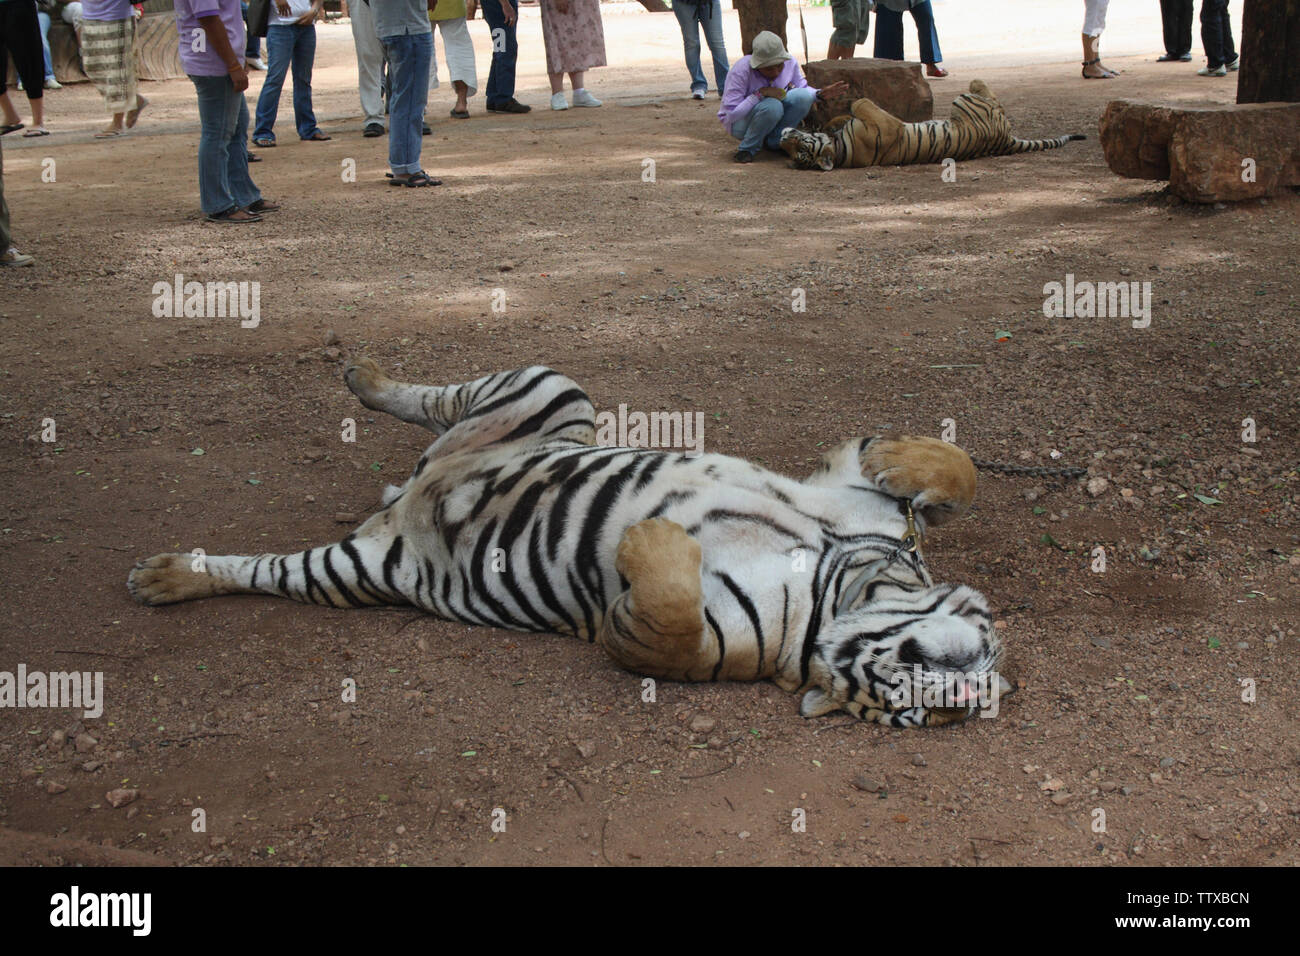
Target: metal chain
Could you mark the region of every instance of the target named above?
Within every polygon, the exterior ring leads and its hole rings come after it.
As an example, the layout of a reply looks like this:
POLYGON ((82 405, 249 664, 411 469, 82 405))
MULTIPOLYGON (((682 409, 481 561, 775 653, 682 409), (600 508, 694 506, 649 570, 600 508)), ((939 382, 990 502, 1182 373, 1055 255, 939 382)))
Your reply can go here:
POLYGON ((972 459, 974 465, 981 470, 1017 475, 1040 477, 1056 477, 1073 478, 1084 477, 1087 473, 1087 469, 1078 467, 1058 466, 1025 466, 972 459))

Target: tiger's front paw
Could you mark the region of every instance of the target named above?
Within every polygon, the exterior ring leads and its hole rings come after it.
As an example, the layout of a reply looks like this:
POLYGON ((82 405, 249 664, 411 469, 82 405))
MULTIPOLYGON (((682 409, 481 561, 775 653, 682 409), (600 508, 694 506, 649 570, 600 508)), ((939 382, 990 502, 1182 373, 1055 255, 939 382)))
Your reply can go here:
POLYGON ((975 468, 968 455, 954 444, 930 437, 901 436, 876 438, 868 446, 862 457, 862 470, 879 488, 892 496, 911 500, 914 508, 923 514, 927 524, 938 525, 964 514, 973 500, 976 483, 975 468))
POLYGON ((381 396, 393 383, 378 364, 368 357, 359 357, 349 363, 344 372, 344 380, 348 387, 367 408, 376 408, 381 396))
POLYGON ((204 572, 194 571, 194 563, 202 559, 189 554, 168 553, 155 555, 138 563, 128 576, 127 589, 137 602, 149 606, 154 606, 207 597, 217 594, 216 581, 204 572))

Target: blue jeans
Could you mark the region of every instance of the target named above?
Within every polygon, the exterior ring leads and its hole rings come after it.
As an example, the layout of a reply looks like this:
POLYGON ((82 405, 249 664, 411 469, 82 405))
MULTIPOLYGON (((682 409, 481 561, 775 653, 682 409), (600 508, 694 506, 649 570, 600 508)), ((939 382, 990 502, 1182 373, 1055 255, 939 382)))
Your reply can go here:
POLYGON ((389 62, 391 86, 389 106, 389 165, 394 175, 419 173, 422 169, 420 162, 422 139, 423 117, 427 102, 432 46, 432 32, 381 37, 389 62))
POLYGON ((745 116, 734 122, 731 132, 734 138, 741 140, 739 148, 752 154, 757 152, 762 146, 779 151, 781 134, 784 129, 798 126, 810 110, 815 100, 816 93, 811 88, 801 88, 787 91, 783 100, 766 97, 745 116))
POLYGON ((51 23, 51 19, 48 13, 38 10, 37 16, 39 24, 44 56, 44 75, 47 80, 54 78, 54 73, 50 48, 48 40, 48 33, 51 23))
POLYGON ((293 89, 293 103, 296 128, 300 138, 309 140, 318 130, 312 106, 311 84, 316 44, 315 25, 272 25, 268 27, 267 44, 269 60, 266 78, 257 102, 254 139, 274 139, 273 128, 286 75, 292 65, 293 89))
POLYGON ((246 42, 245 59, 260 59, 261 55, 260 50, 260 37, 255 36, 247 29, 248 23, 249 3, 241 1, 241 11, 246 27, 246 42))
POLYGON ((245 208, 261 198, 261 193, 251 180, 248 169, 246 140, 249 122, 249 113, 244 93, 236 91, 229 76, 191 76, 197 92, 201 129, 198 154, 200 199, 203 212, 207 215, 224 212, 235 207, 245 208))
MULTIPOLYGON (((874 58, 898 60, 904 60, 902 13, 878 4, 876 12, 876 33, 874 51, 874 58)), ((943 61, 934 20, 932 6, 928 0, 909 10, 917 28, 921 63, 934 64, 943 61)))
POLYGON ((493 51, 489 76, 486 88, 486 106, 491 107, 503 105, 514 98, 516 83, 516 67, 518 48, 516 33, 517 21, 507 26, 499 0, 481 0, 480 6, 483 16, 489 27, 493 51), (498 43, 498 35, 502 42, 498 43))
POLYGON ((691 77, 691 92, 707 92, 708 85, 701 66, 701 52, 700 29, 702 25, 712 60, 717 91, 721 93, 724 89, 729 67, 724 40, 721 13, 721 0, 711 0, 708 19, 703 21, 697 20, 698 4, 709 0, 674 0, 673 9, 682 32, 686 64, 691 77))

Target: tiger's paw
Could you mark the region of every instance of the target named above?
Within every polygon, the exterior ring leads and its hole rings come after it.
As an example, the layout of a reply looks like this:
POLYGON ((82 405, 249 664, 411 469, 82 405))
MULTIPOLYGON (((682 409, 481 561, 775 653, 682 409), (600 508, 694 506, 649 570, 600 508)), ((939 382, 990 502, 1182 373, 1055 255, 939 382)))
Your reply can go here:
POLYGON ((874 438, 862 456, 862 470, 879 488, 892 496, 911 500, 914 508, 922 514, 929 525, 940 525, 965 513, 973 500, 976 483, 975 468, 968 455, 954 444, 930 437, 900 436, 874 438))
POLYGON ((201 560, 190 554, 167 553, 153 556, 137 563, 128 576, 127 587, 131 595, 137 602, 149 606, 154 606, 213 596, 218 593, 215 579, 204 572, 196 572, 193 568, 195 561, 201 560))
POLYGON ((629 583, 630 596, 637 613, 651 618, 665 631, 695 632, 700 624, 702 595, 700 573, 702 550, 699 542, 689 536, 681 525, 665 518, 653 518, 636 523, 624 533, 616 557, 616 569, 629 583))
POLYGON ((384 372, 378 364, 368 357, 361 357, 350 361, 344 372, 344 380, 348 387, 366 407, 378 410, 383 410, 378 407, 381 397, 394 383, 384 372))

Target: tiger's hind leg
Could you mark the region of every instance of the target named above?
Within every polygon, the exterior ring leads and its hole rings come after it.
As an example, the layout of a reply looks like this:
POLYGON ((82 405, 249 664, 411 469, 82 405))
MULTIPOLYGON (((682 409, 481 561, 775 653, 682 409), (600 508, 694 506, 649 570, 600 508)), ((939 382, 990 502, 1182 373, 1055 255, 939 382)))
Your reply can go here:
POLYGON ((408 604, 412 581, 418 576, 416 557, 405 547, 403 536, 389 531, 390 512, 383 512, 371 518, 339 543, 290 555, 263 554, 246 556, 162 553, 138 562, 128 576, 127 589, 138 603, 153 606, 231 594, 259 594, 278 595, 306 603, 343 607, 408 604))
POLYGON ((701 546, 679 524, 663 518, 652 518, 632 526, 625 533, 617 551, 616 568, 629 587, 608 607, 596 639, 619 665, 636 673, 678 680, 706 680, 714 674, 717 653, 707 640, 700 572, 702 556, 701 546))
POLYGON ((911 500, 914 509, 922 514, 927 524, 938 525, 959 517, 969 509, 974 497, 976 482, 975 468, 968 455, 954 444, 933 438, 902 435, 894 437, 876 437, 862 447, 859 456, 861 472, 890 495, 911 500))
POLYGON ((367 408, 386 412, 406 422, 419 425, 440 436, 433 450, 441 454, 496 442, 534 438, 542 440, 568 440, 586 444, 595 443, 594 408, 584 391, 573 380, 551 369, 538 366, 486 376, 464 384, 445 386, 426 386, 399 382, 389 377, 373 360, 363 357, 352 361, 343 374, 347 386, 367 408))

